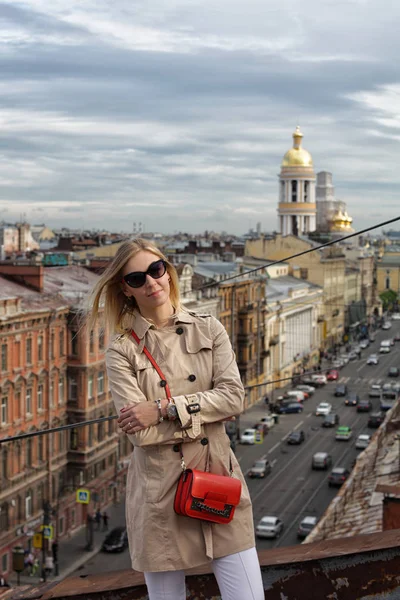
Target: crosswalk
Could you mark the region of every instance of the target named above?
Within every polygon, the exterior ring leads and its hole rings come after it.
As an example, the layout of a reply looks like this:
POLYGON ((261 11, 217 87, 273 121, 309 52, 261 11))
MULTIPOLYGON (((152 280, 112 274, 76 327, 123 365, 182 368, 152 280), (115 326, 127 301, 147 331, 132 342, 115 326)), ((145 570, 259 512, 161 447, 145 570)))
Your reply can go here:
POLYGON ((381 378, 375 379, 377 378, 366 378, 360 377, 354 378, 350 376, 343 376, 336 382, 342 384, 346 384, 351 381, 353 384, 368 385, 378 384, 382 384, 385 380, 381 378))

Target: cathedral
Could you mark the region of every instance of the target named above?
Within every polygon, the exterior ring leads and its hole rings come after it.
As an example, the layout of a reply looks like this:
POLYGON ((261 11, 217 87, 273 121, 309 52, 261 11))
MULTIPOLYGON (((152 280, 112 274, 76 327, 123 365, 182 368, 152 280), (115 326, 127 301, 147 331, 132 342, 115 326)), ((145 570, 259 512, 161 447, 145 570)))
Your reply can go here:
POLYGON ((278 229, 282 235, 307 236, 314 232, 329 234, 332 238, 339 237, 352 233, 352 219, 347 213, 346 203, 335 199, 331 173, 324 171, 315 175, 312 156, 302 145, 303 135, 298 125, 293 135, 293 147, 287 151, 283 158, 279 180, 278 229))

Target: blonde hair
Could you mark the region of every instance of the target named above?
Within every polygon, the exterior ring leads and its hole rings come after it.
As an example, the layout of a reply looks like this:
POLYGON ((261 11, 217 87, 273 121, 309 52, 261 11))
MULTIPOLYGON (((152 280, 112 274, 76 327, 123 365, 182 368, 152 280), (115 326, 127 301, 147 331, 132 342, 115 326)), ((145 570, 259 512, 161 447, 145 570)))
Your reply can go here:
POLYGON ((89 297, 86 308, 88 329, 92 330, 97 322, 101 319, 110 333, 125 333, 124 322, 126 316, 131 315, 139 309, 134 297, 127 298, 123 292, 121 284, 123 268, 129 260, 141 251, 149 251, 166 262, 167 272, 170 278, 170 299, 175 311, 180 310, 180 298, 178 274, 175 268, 154 244, 142 238, 138 238, 122 243, 115 256, 100 277, 89 297))

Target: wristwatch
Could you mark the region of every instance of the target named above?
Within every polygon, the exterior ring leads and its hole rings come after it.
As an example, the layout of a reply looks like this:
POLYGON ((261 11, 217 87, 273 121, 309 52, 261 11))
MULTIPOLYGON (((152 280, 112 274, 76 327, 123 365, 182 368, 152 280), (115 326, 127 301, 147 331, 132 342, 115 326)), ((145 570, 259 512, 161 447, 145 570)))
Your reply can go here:
POLYGON ((167 411, 167 416, 168 420, 176 420, 178 417, 178 411, 176 406, 173 402, 169 402, 167 405, 166 409, 167 411))

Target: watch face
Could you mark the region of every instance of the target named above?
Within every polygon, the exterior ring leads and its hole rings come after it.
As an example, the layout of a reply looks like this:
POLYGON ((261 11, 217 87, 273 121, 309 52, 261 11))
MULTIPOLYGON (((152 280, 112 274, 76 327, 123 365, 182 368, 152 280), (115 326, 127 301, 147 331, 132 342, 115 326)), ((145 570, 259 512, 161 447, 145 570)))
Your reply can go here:
POLYGON ((173 419, 177 418, 178 414, 177 408, 174 404, 170 403, 167 406, 167 414, 169 418, 173 419))

